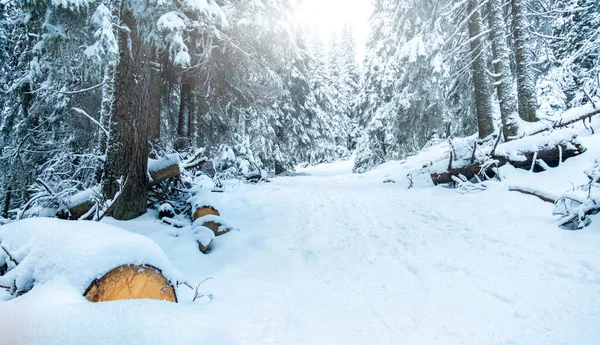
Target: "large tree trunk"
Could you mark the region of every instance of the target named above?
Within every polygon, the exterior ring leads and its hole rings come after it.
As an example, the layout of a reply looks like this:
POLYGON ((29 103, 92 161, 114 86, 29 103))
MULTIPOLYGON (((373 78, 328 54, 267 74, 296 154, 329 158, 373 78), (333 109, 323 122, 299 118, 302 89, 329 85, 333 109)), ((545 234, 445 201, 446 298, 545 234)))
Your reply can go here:
POLYGON ((123 184, 121 193, 110 210, 110 215, 119 220, 127 220, 135 218, 146 212, 148 193, 147 187, 148 183, 147 173, 148 155, 147 139, 148 135, 148 89, 149 79, 148 52, 144 49, 140 38, 137 33, 135 20, 133 14, 127 6, 121 5, 121 23, 130 29, 130 34, 123 30, 119 30, 119 60, 116 68, 115 83, 115 91, 104 176, 102 184, 103 196, 108 200, 113 199, 120 190, 119 179, 123 184))
POLYGON ((468 24, 470 39, 472 62, 472 67, 474 88, 479 135, 481 139, 486 138, 494 132, 493 112, 491 91, 489 79, 487 72, 487 61, 483 45, 484 45, 482 34, 483 32, 483 24, 480 13, 477 9, 477 0, 468 0, 468 12, 471 16, 468 24))
POLYGON ((514 45, 516 64, 517 88, 519 115, 524 121, 535 122, 537 119, 536 114, 538 106, 537 102, 535 73, 533 63, 533 58, 531 48, 531 39, 529 31, 530 24, 527 15, 527 0, 512 0, 513 24, 513 29, 514 45))
POLYGON ((510 51, 508 47, 506 39, 507 33, 503 17, 502 4, 501 0, 488 0, 488 8, 491 31, 492 47, 494 58, 494 66, 496 75, 500 75, 499 80, 496 82, 502 122, 504 136, 507 141, 517 136, 519 130, 518 123, 517 98, 513 86, 513 77, 510 65, 510 51))

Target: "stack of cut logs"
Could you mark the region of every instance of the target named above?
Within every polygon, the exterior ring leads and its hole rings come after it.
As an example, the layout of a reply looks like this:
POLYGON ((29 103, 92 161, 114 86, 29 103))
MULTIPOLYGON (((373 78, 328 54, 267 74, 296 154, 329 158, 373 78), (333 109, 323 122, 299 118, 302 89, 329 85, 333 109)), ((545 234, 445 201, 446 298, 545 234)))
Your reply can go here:
MULTIPOLYGON (((231 228, 227 225, 221 217, 219 211, 213 206, 209 205, 205 202, 201 205, 196 205, 192 204, 192 214, 193 224, 192 228, 194 232, 200 234, 210 232, 213 237, 208 240, 198 240, 199 249, 202 253, 206 253, 211 249, 212 239, 230 232, 231 228)), ((207 238, 207 236, 203 236, 203 238, 207 238)))

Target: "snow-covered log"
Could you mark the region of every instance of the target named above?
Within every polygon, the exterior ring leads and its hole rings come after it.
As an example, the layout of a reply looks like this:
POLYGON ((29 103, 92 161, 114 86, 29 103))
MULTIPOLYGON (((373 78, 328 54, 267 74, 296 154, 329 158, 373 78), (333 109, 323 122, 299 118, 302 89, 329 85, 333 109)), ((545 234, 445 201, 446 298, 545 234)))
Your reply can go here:
POLYGON ((227 224, 220 216, 214 215, 206 215, 195 220, 194 221, 193 226, 196 227, 200 226, 208 228, 213 232, 215 236, 220 236, 230 232, 232 227, 227 224))
POLYGON ((188 199, 188 203, 191 205, 192 219, 194 221, 202 217, 209 215, 220 216, 219 210, 220 206, 217 199, 214 194, 204 190, 199 189, 195 194, 195 195, 188 199))
POLYGON ((469 180, 477 176, 483 179, 496 175, 496 168, 509 164, 515 167, 536 171, 544 170, 547 166, 556 167, 566 160, 584 152, 585 148, 572 131, 564 130, 551 133, 545 133, 527 137, 498 145, 496 148, 490 147, 483 149, 480 157, 473 159, 472 152, 465 152, 465 157, 459 155, 458 159, 453 159, 450 169, 447 163, 439 162, 430 173, 432 181, 436 185, 454 182, 453 176, 462 175, 469 180))
POLYGON ((150 299, 163 300, 171 302, 177 302, 177 297, 173 285, 169 282, 158 268, 146 265, 122 265, 110 271, 100 278, 93 281, 84 294, 87 300, 94 302, 99 302, 134 299, 150 299))
POLYGON ((93 187, 80 192, 70 197, 66 202, 69 213, 68 218, 71 219, 79 219, 88 213, 94 206, 101 194, 99 187, 93 187))
POLYGON ((148 165, 148 171, 150 178, 149 185, 154 186, 159 184, 171 178, 177 177, 181 174, 183 170, 180 159, 178 154, 172 154, 168 156, 157 160, 150 159, 148 165))
POLYGON ((0 280, 0 286, 5 286, 14 297, 46 284, 64 284, 65 288, 76 289, 89 300, 96 302, 123 299, 151 298, 176 302, 177 298, 174 286, 184 281, 183 276, 173 267, 160 247, 150 239, 106 224, 91 222, 76 223, 50 218, 33 218, 8 224, 0 228, 0 266, 4 266, 0 280))

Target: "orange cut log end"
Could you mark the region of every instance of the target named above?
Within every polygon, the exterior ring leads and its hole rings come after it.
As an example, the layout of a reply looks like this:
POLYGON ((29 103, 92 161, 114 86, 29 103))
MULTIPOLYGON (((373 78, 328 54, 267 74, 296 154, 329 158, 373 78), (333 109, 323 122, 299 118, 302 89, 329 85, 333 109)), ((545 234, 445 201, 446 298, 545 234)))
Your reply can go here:
POLYGON ((172 284, 167 280, 159 269, 151 266, 128 265, 124 265, 111 270, 102 277, 93 281, 84 294, 85 298, 92 302, 99 302, 123 300, 136 299, 150 299, 163 300, 177 303, 177 298, 175 290, 172 284))

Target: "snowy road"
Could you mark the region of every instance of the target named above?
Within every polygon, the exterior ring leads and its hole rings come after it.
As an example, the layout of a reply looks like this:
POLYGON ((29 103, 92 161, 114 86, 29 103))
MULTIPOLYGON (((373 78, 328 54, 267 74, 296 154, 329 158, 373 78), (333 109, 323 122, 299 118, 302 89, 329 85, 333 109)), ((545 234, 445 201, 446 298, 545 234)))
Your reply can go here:
POLYGON ((243 344, 599 344, 600 330, 600 221, 582 233, 562 231, 552 224, 551 207, 526 196, 505 192, 506 187, 500 183, 484 193, 460 196, 453 190, 431 188, 407 190, 404 184, 382 184, 383 177, 376 174, 351 175, 349 162, 306 170, 310 176, 276 178, 271 183, 257 186, 243 185, 225 196, 223 215, 242 229, 219 238, 214 250, 209 256, 198 256, 190 246, 173 250, 173 241, 155 233, 148 235, 161 243, 176 266, 197 282, 210 275, 216 278, 203 285, 202 291, 213 294, 216 298, 205 307, 221 322, 229 324, 234 337, 243 344))

